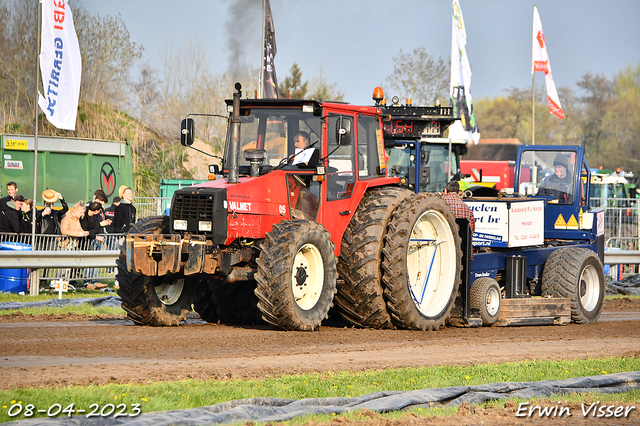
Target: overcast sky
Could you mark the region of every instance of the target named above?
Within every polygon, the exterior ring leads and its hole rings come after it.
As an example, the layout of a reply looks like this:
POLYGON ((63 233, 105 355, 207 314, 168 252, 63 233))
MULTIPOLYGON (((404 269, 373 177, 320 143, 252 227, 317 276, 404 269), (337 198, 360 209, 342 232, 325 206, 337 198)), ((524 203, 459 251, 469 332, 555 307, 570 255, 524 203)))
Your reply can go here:
MULTIPOLYGON (((537 5, 545 34, 553 75, 557 86, 577 89, 575 84, 586 71, 613 77, 625 67, 640 62, 640 0, 460 0, 467 32, 467 52, 473 73, 471 91, 474 99, 503 95, 510 87, 531 88, 531 57, 533 6, 537 5)), ((276 32, 277 53, 275 67, 279 81, 283 81, 294 61, 301 67, 304 79, 310 80, 321 73, 345 94, 345 101, 355 104, 370 104, 373 88, 384 83, 394 66, 392 59, 401 49, 406 53, 423 45, 430 54, 449 61, 451 45, 452 2, 448 0, 270 0, 276 32)), ((82 5, 100 16, 121 14, 134 41, 144 46, 144 58, 155 68, 161 70, 160 55, 165 45, 183 46, 188 40, 197 38, 208 52, 212 72, 225 71, 232 61, 258 67, 261 53, 261 0, 82 0, 82 5), (232 41, 240 42, 232 49, 232 41)), ((537 73, 536 83, 542 86, 544 79, 542 73, 537 73)), ((386 93, 387 98, 397 95, 404 99, 403 93, 386 93)))

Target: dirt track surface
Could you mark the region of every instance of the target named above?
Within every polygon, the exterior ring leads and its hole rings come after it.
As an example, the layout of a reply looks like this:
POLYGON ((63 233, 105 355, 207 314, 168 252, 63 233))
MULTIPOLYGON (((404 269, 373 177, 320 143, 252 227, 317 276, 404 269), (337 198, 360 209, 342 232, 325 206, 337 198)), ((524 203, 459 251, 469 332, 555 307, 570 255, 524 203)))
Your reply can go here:
POLYGON ((435 332, 424 332, 323 327, 317 332, 287 332, 274 330, 266 326, 240 327, 198 323, 166 328, 140 327, 122 319, 90 319, 82 317, 4 317, 0 323, 0 366, 2 374, 1 388, 57 386, 178 380, 189 378, 200 380, 210 379, 251 378, 308 372, 325 372, 331 370, 357 370, 493 362, 520 361, 524 359, 570 359, 613 356, 640 356, 640 300, 620 299, 606 302, 600 322, 590 326, 578 325, 535 327, 445 328, 435 332))

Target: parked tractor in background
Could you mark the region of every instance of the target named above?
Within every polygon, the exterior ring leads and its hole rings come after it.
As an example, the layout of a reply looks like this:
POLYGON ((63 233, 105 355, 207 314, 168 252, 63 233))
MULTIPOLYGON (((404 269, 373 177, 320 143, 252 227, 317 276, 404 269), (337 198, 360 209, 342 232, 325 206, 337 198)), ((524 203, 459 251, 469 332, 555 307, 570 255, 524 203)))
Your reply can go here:
MULTIPOLYGON (((581 147, 562 147, 576 169, 573 204, 556 204, 544 197, 498 197, 470 200, 477 217, 473 240, 466 220, 457 219, 439 193, 450 178, 459 174, 459 155, 464 152, 463 144, 438 139, 453 120, 451 107, 422 107, 382 106, 382 90, 374 90, 375 107, 308 100, 276 99, 241 99, 241 88, 238 83, 232 100, 228 100, 229 122, 224 158, 217 172, 225 177, 175 191, 169 216, 143 219, 132 227, 117 263, 122 307, 136 324, 177 325, 192 307, 205 321, 244 324, 264 321, 284 330, 316 330, 334 304, 344 319, 356 327, 434 330, 449 322, 465 325, 496 324, 503 300, 525 301, 506 323, 522 323, 522 315, 537 318, 532 322, 562 322, 569 316, 576 322, 593 323, 600 314, 604 294, 598 214, 588 211, 588 191, 579 184, 583 168, 588 171, 581 147), (559 228, 560 216, 549 224, 549 215, 566 215, 564 226, 559 228), (301 138, 310 140, 307 147, 295 147, 301 138)), ((188 118, 182 124, 182 145, 194 143, 194 121, 188 118)), ((534 165, 547 163, 546 154, 557 148, 535 147, 534 165)), ((521 163, 525 165, 530 152, 523 150, 521 163)))

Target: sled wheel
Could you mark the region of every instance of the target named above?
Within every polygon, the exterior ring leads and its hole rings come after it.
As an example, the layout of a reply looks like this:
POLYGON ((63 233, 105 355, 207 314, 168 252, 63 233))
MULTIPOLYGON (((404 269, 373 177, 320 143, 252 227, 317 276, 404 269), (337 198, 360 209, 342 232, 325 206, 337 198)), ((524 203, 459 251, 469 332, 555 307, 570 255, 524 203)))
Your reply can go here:
MULTIPOLYGON (((180 321, 186 320, 186 313, 191 311, 198 285, 197 278, 187 278, 175 276, 151 277, 127 270, 125 254, 121 246, 120 255, 116 262, 118 269, 116 279, 119 285, 118 294, 122 300, 121 306, 127 312, 127 316, 136 324, 141 325, 164 326, 178 325, 180 321)), ((168 230, 168 217, 154 216, 137 221, 128 232, 132 234, 159 234, 168 230)))
POLYGON ((255 276, 257 287, 255 293, 258 298, 258 306, 265 321, 285 330, 311 331, 317 329, 326 317, 331 306, 336 289, 336 258, 334 253, 335 247, 328 232, 319 223, 303 220, 285 220, 273 226, 260 246, 261 252, 256 261, 258 270, 255 276))
POLYGON ((500 313, 501 303, 501 293, 499 285, 494 279, 487 277, 482 277, 474 281, 470 290, 470 305, 472 309, 478 309, 484 326, 489 326, 496 322, 500 313))
POLYGON ((453 213, 443 198, 434 194, 422 193, 409 198, 396 210, 390 223, 383 251, 383 282, 389 310, 393 321, 400 328, 423 330, 435 330, 441 327, 449 317, 461 282, 461 241, 453 213))
POLYGON ((338 270, 340 278, 335 303, 344 319, 349 323, 363 327, 378 328, 393 328, 383 295, 381 260, 385 233, 393 213, 403 200, 412 194, 404 188, 386 187, 376 188, 367 192, 362 199, 343 236, 340 256, 338 260, 338 270))
POLYGON ((555 297, 565 297, 571 299, 571 312, 572 322, 586 324, 596 323, 601 313, 605 292, 605 287, 603 267, 596 253, 589 249, 565 247, 554 251, 547 260, 544 266, 542 281, 542 294, 555 297))

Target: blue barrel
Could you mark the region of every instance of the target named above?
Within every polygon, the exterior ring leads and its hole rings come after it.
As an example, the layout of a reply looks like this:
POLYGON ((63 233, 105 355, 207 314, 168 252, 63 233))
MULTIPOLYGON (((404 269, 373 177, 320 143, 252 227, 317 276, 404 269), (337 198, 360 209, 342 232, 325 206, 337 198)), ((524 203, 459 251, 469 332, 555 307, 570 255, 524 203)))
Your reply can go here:
MULTIPOLYGON (((23 292, 26 294, 28 290, 27 286, 28 276, 29 276, 28 269, 0 269, 0 291, 15 293, 23 292)), ((0 245, 0 250, 9 250, 22 251, 31 250, 31 246, 27 244, 15 242, 2 242, 0 245)))

